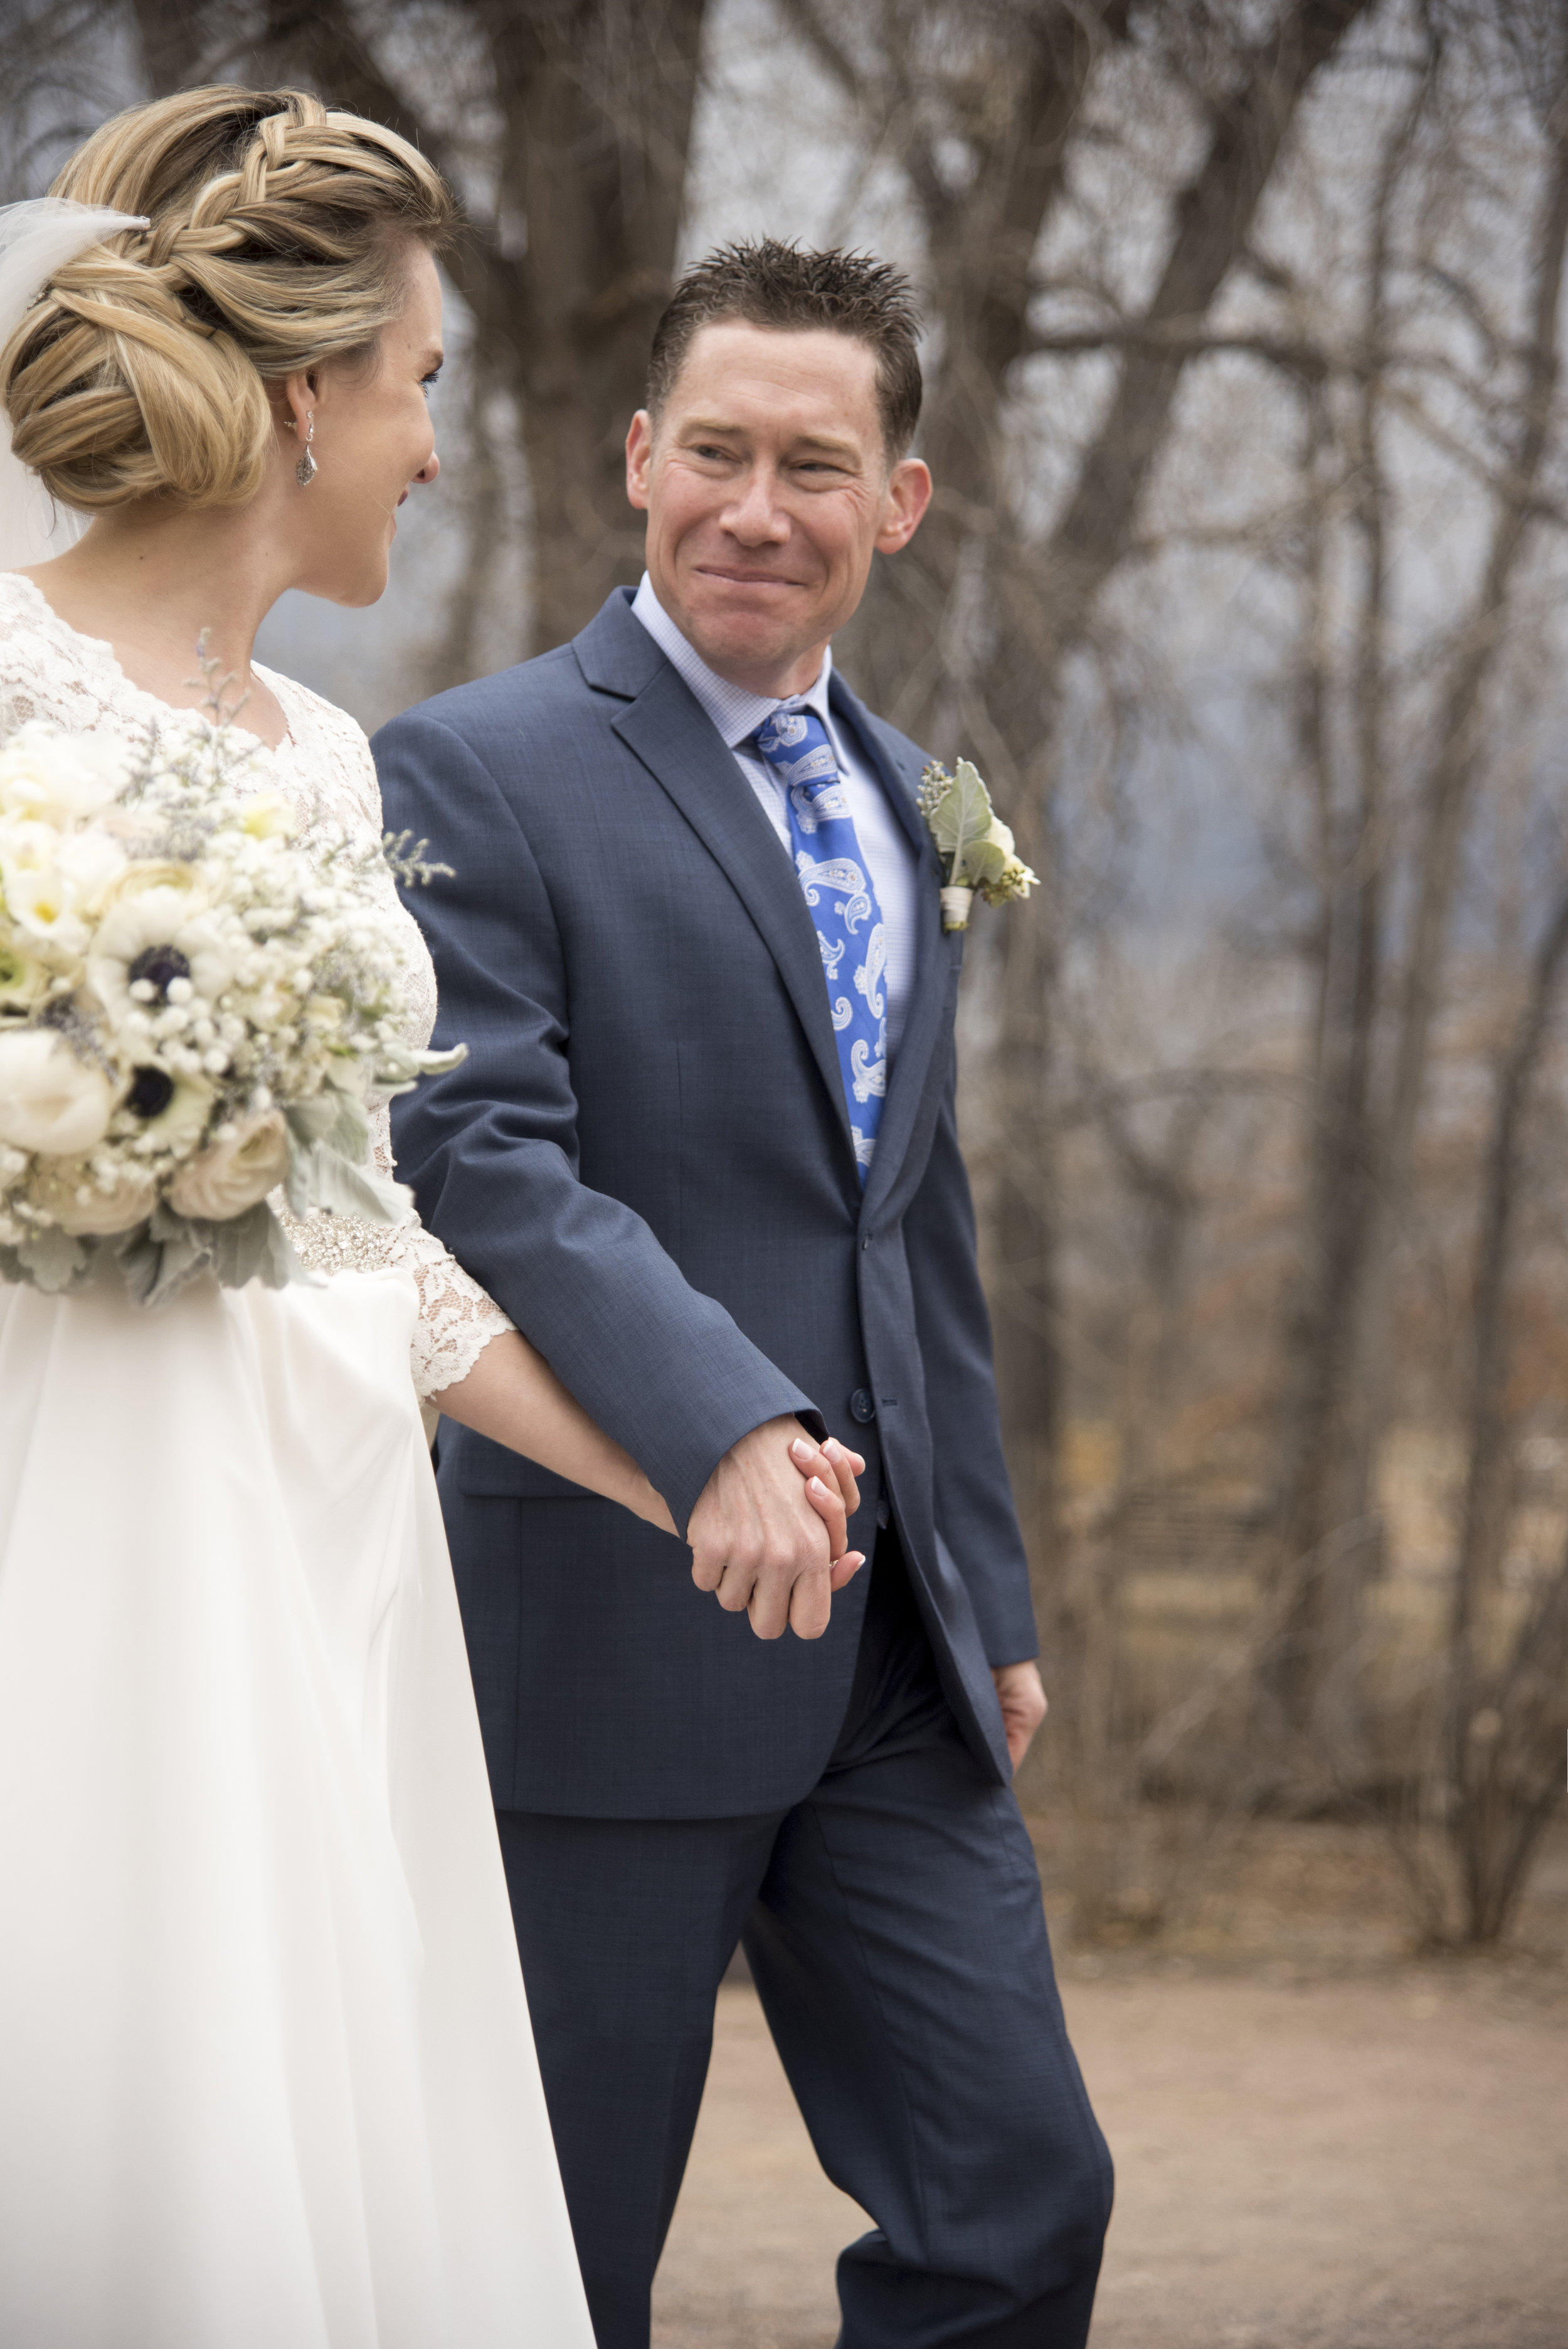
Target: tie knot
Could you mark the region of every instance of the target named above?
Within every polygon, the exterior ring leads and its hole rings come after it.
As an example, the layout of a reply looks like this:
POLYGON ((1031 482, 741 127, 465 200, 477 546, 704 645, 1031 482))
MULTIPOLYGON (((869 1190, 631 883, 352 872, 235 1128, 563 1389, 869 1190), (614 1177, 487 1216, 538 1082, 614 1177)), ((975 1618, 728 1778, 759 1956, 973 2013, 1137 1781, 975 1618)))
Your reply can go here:
POLYGON ((754 738, 763 758, 790 788, 828 785, 840 780, 837 761, 822 722, 812 711, 783 709, 766 720, 754 738))

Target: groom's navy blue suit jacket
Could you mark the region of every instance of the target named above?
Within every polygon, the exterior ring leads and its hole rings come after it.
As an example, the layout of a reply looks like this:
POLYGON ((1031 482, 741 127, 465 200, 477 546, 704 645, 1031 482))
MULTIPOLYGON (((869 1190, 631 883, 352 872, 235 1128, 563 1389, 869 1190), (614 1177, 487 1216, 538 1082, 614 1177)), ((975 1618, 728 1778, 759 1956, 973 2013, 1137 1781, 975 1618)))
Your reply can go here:
MULTIPOLYGON (((1036 1652, 1025 1556, 1005 1475, 971 1203, 955 1130, 954 1020, 964 940, 941 931, 937 865, 914 802, 923 756, 833 678, 831 709, 876 769, 920 855, 916 970, 869 1180, 859 1185, 815 927, 789 860, 732 753, 618 591, 573 645, 414 709, 375 740, 387 823, 423 837, 457 874, 412 894, 439 977, 438 1043, 467 1042, 467 1061, 395 1105, 396 1154, 425 1220, 510 1314, 596 1421, 639 1462, 683 1528, 717 1461, 749 1429, 785 1413, 841 1433, 868 1455, 855 1545, 872 1550, 881 1499, 890 1504, 948 1700, 975 1756, 999 1779, 1009 1768, 990 1668, 1036 1652)), ((501 1808, 610 1816, 715 1816, 779 1810, 804 1797, 821 1774, 845 1715, 869 1572, 840 1596, 822 1640, 765 1641, 692 1585, 685 1546, 503 1448, 447 1423, 439 1472, 495 1795, 501 1808)))

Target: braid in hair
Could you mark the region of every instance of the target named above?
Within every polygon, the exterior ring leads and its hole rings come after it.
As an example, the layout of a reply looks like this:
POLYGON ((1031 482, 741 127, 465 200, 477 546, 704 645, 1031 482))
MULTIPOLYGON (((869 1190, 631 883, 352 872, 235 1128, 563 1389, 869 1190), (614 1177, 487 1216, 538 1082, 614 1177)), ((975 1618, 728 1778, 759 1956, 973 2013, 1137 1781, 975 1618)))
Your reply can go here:
POLYGON ((260 489, 274 425, 266 384, 335 358, 366 353, 402 307, 404 255, 411 238, 436 249, 450 232, 455 209, 439 174, 397 135, 352 114, 330 111, 308 93, 214 87, 135 108, 106 123, 67 165, 51 192, 149 216, 150 225, 91 245, 54 274, 0 355, 0 396, 11 418, 14 450, 64 504, 88 512, 160 493, 193 506, 242 502, 260 489))

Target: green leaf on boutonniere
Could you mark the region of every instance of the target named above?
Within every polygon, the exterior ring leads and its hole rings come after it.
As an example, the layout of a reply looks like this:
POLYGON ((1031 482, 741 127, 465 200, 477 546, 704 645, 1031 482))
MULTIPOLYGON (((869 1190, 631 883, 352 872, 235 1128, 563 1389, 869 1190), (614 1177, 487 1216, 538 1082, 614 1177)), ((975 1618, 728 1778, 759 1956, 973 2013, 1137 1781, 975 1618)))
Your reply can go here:
POLYGON ((943 863, 944 886, 969 888, 992 904, 1026 896, 1037 877, 1016 857, 1013 832, 995 813, 986 786, 971 762, 959 759, 952 774, 934 761, 925 768, 917 802, 943 863))
POLYGON ((934 763, 925 770, 921 796, 922 809, 939 853, 946 861, 946 878, 950 885, 967 880, 966 864, 971 854, 983 842, 993 822, 993 811, 985 784, 971 763, 960 759, 952 776, 934 763))

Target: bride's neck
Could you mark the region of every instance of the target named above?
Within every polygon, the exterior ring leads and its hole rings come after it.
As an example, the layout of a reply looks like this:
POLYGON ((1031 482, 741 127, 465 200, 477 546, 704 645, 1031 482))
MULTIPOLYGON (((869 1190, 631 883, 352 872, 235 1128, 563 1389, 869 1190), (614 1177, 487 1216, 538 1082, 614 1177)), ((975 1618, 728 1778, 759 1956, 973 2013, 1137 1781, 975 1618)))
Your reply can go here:
MULTIPOLYGON (((290 581, 287 555, 270 528, 263 499, 240 509, 181 510, 154 501, 99 516, 75 547, 28 573, 59 617, 80 633, 108 640, 131 682, 176 706, 199 706, 206 695, 197 672, 197 641, 204 629, 221 676, 230 672, 264 705, 272 700, 251 677, 250 665, 257 627, 290 581)), ((242 721, 275 739, 282 730, 281 711, 272 725, 257 722, 270 713, 253 705, 242 721)))

